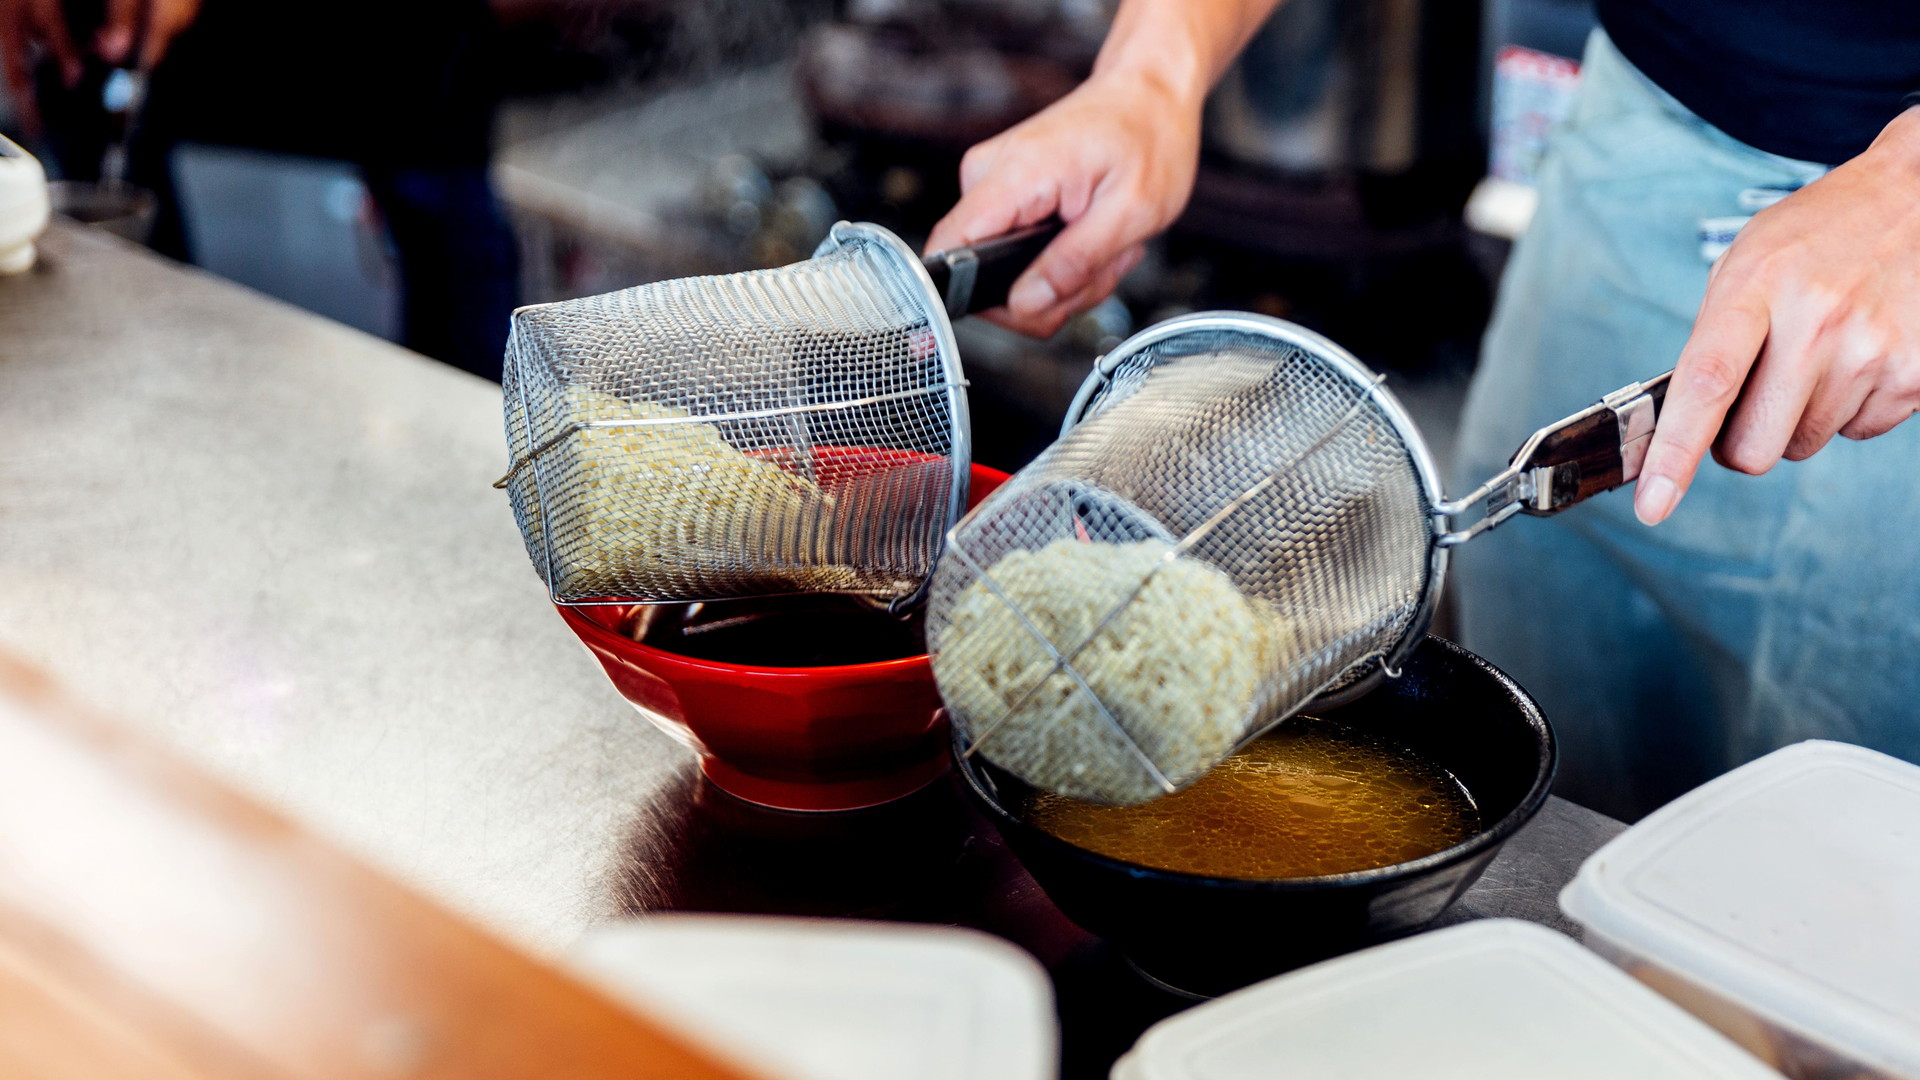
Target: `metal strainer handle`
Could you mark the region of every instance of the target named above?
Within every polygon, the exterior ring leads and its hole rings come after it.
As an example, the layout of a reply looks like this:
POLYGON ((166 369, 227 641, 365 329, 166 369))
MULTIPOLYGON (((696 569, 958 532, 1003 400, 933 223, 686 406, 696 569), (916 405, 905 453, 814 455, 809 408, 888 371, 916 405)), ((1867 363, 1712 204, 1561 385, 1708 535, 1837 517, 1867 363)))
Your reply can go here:
POLYGON ((954 319, 1004 305, 1015 281, 1065 227, 1057 217, 963 247, 932 252, 922 259, 936 289, 942 294, 949 317, 954 319))
POLYGON ((1443 530, 1436 542, 1443 547, 1457 546, 1519 513, 1547 517, 1596 495, 1633 481, 1639 474, 1672 375, 1672 371, 1618 389, 1590 407, 1535 432, 1514 455, 1507 467, 1461 499, 1441 503, 1434 510, 1437 526, 1443 530), (1450 519, 1484 502, 1484 515, 1465 529, 1450 530, 1450 519))

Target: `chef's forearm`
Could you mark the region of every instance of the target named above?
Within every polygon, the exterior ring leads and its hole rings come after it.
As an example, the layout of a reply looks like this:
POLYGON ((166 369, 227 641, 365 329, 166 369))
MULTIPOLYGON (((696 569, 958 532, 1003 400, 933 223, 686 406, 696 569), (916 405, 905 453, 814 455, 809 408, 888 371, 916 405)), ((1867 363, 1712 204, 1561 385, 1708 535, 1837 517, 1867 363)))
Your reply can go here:
POLYGON ((1094 67, 1096 76, 1116 75, 1157 80, 1176 96, 1197 106, 1269 14, 1284 0, 1123 0, 1094 67))

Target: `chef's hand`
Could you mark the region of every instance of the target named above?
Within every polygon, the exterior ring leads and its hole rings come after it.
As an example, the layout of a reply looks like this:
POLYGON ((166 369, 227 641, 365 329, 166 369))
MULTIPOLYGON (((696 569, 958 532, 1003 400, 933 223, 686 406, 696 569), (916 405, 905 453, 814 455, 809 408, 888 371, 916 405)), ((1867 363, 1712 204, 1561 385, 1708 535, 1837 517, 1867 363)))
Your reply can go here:
MULTIPOLYGON (((0 0, 0 67, 4 67, 8 94, 28 133, 38 135, 42 121, 34 91, 33 72, 36 52, 45 54, 58 64, 63 83, 71 89, 83 76, 82 54, 75 46, 59 0, 0 0)), ((171 42, 197 18, 201 0, 109 0, 105 20, 91 44, 93 53, 112 66, 134 65, 148 71, 158 64, 171 42)))
POLYGON ((1005 308, 988 316, 1005 326, 1038 337, 1050 336, 1071 317, 1103 300, 1144 254, 1144 241, 1168 226, 1186 205, 1197 167, 1200 108, 1169 88, 1143 79, 1096 75, 1059 102, 1021 124, 969 150, 961 164, 962 198, 935 228, 928 242, 929 251, 961 246, 1058 215, 1068 225, 1014 285, 1005 308))
POLYGON ((1053 334, 1069 317, 1102 301, 1142 256, 1144 241, 1169 225, 1185 206, 1196 174, 1202 107, 1212 84, 1279 0, 1124 0, 1090 78, 1068 96, 1023 123, 970 149, 961 164, 962 199, 936 226, 927 244, 930 251, 970 244, 1057 215, 1068 225, 1013 286, 1007 306, 987 317, 1035 337, 1053 334))
POLYGON ((1642 521, 1656 525, 1672 512, 1709 448, 1722 465, 1748 474, 1763 474, 1782 458, 1799 461, 1821 449, 1836 433, 1857 441, 1886 433, 1920 409, 1920 108, 1912 108, 1889 125, 1867 151, 1752 218, 1715 266, 1693 332, 1680 357, 1637 485, 1634 508, 1642 521))
POLYGON ((4 68, 6 87, 12 105, 29 135, 39 135, 40 115, 34 89, 33 73, 37 53, 44 53, 58 65, 62 79, 68 87, 76 86, 83 74, 81 56, 73 44, 59 0, 0 0, 0 68, 4 68))
POLYGON ((192 24, 199 12, 202 0, 109 0, 106 19, 95 39, 95 51, 108 63, 117 66, 131 65, 148 72, 158 65, 175 38, 192 24), (137 44, 140 55, 132 56, 137 44))

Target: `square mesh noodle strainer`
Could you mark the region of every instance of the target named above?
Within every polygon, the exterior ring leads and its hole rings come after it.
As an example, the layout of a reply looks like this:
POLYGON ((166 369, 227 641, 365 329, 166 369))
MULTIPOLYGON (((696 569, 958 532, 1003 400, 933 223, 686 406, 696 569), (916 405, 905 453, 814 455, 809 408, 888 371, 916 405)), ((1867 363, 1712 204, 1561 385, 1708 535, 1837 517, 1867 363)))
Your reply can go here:
POLYGON ((946 316, 913 254, 883 229, 842 225, 811 260, 780 269, 660 282, 610 294, 523 309, 514 316, 504 385, 512 469, 504 480, 532 560, 559 603, 690 601, 826 590, 896 600, 923 588, 962 499, 967 458, 965 400, 946 316))

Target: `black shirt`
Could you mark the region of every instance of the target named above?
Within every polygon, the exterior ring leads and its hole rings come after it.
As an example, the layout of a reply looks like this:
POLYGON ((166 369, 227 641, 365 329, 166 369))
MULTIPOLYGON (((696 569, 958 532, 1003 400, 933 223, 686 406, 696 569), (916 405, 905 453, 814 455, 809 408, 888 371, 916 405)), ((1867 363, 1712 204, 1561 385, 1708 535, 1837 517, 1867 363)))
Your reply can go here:
POLYGON ((1920 0, 1596 0, 1600 21, 1623 55, 1661 87, 1710 124, 1756 148, 1794 158, 1835 165, 1860 153, 1903 107, 1903 96, 1920 89, 1920 0))
POLYGON ((486 0, 205 0, 199 16, 174 44, 153 78, 145 120, 175 138, 349 160, 362 165, 415 167, 483 164, 489 156, 494 99, 493 17, 486 0))

